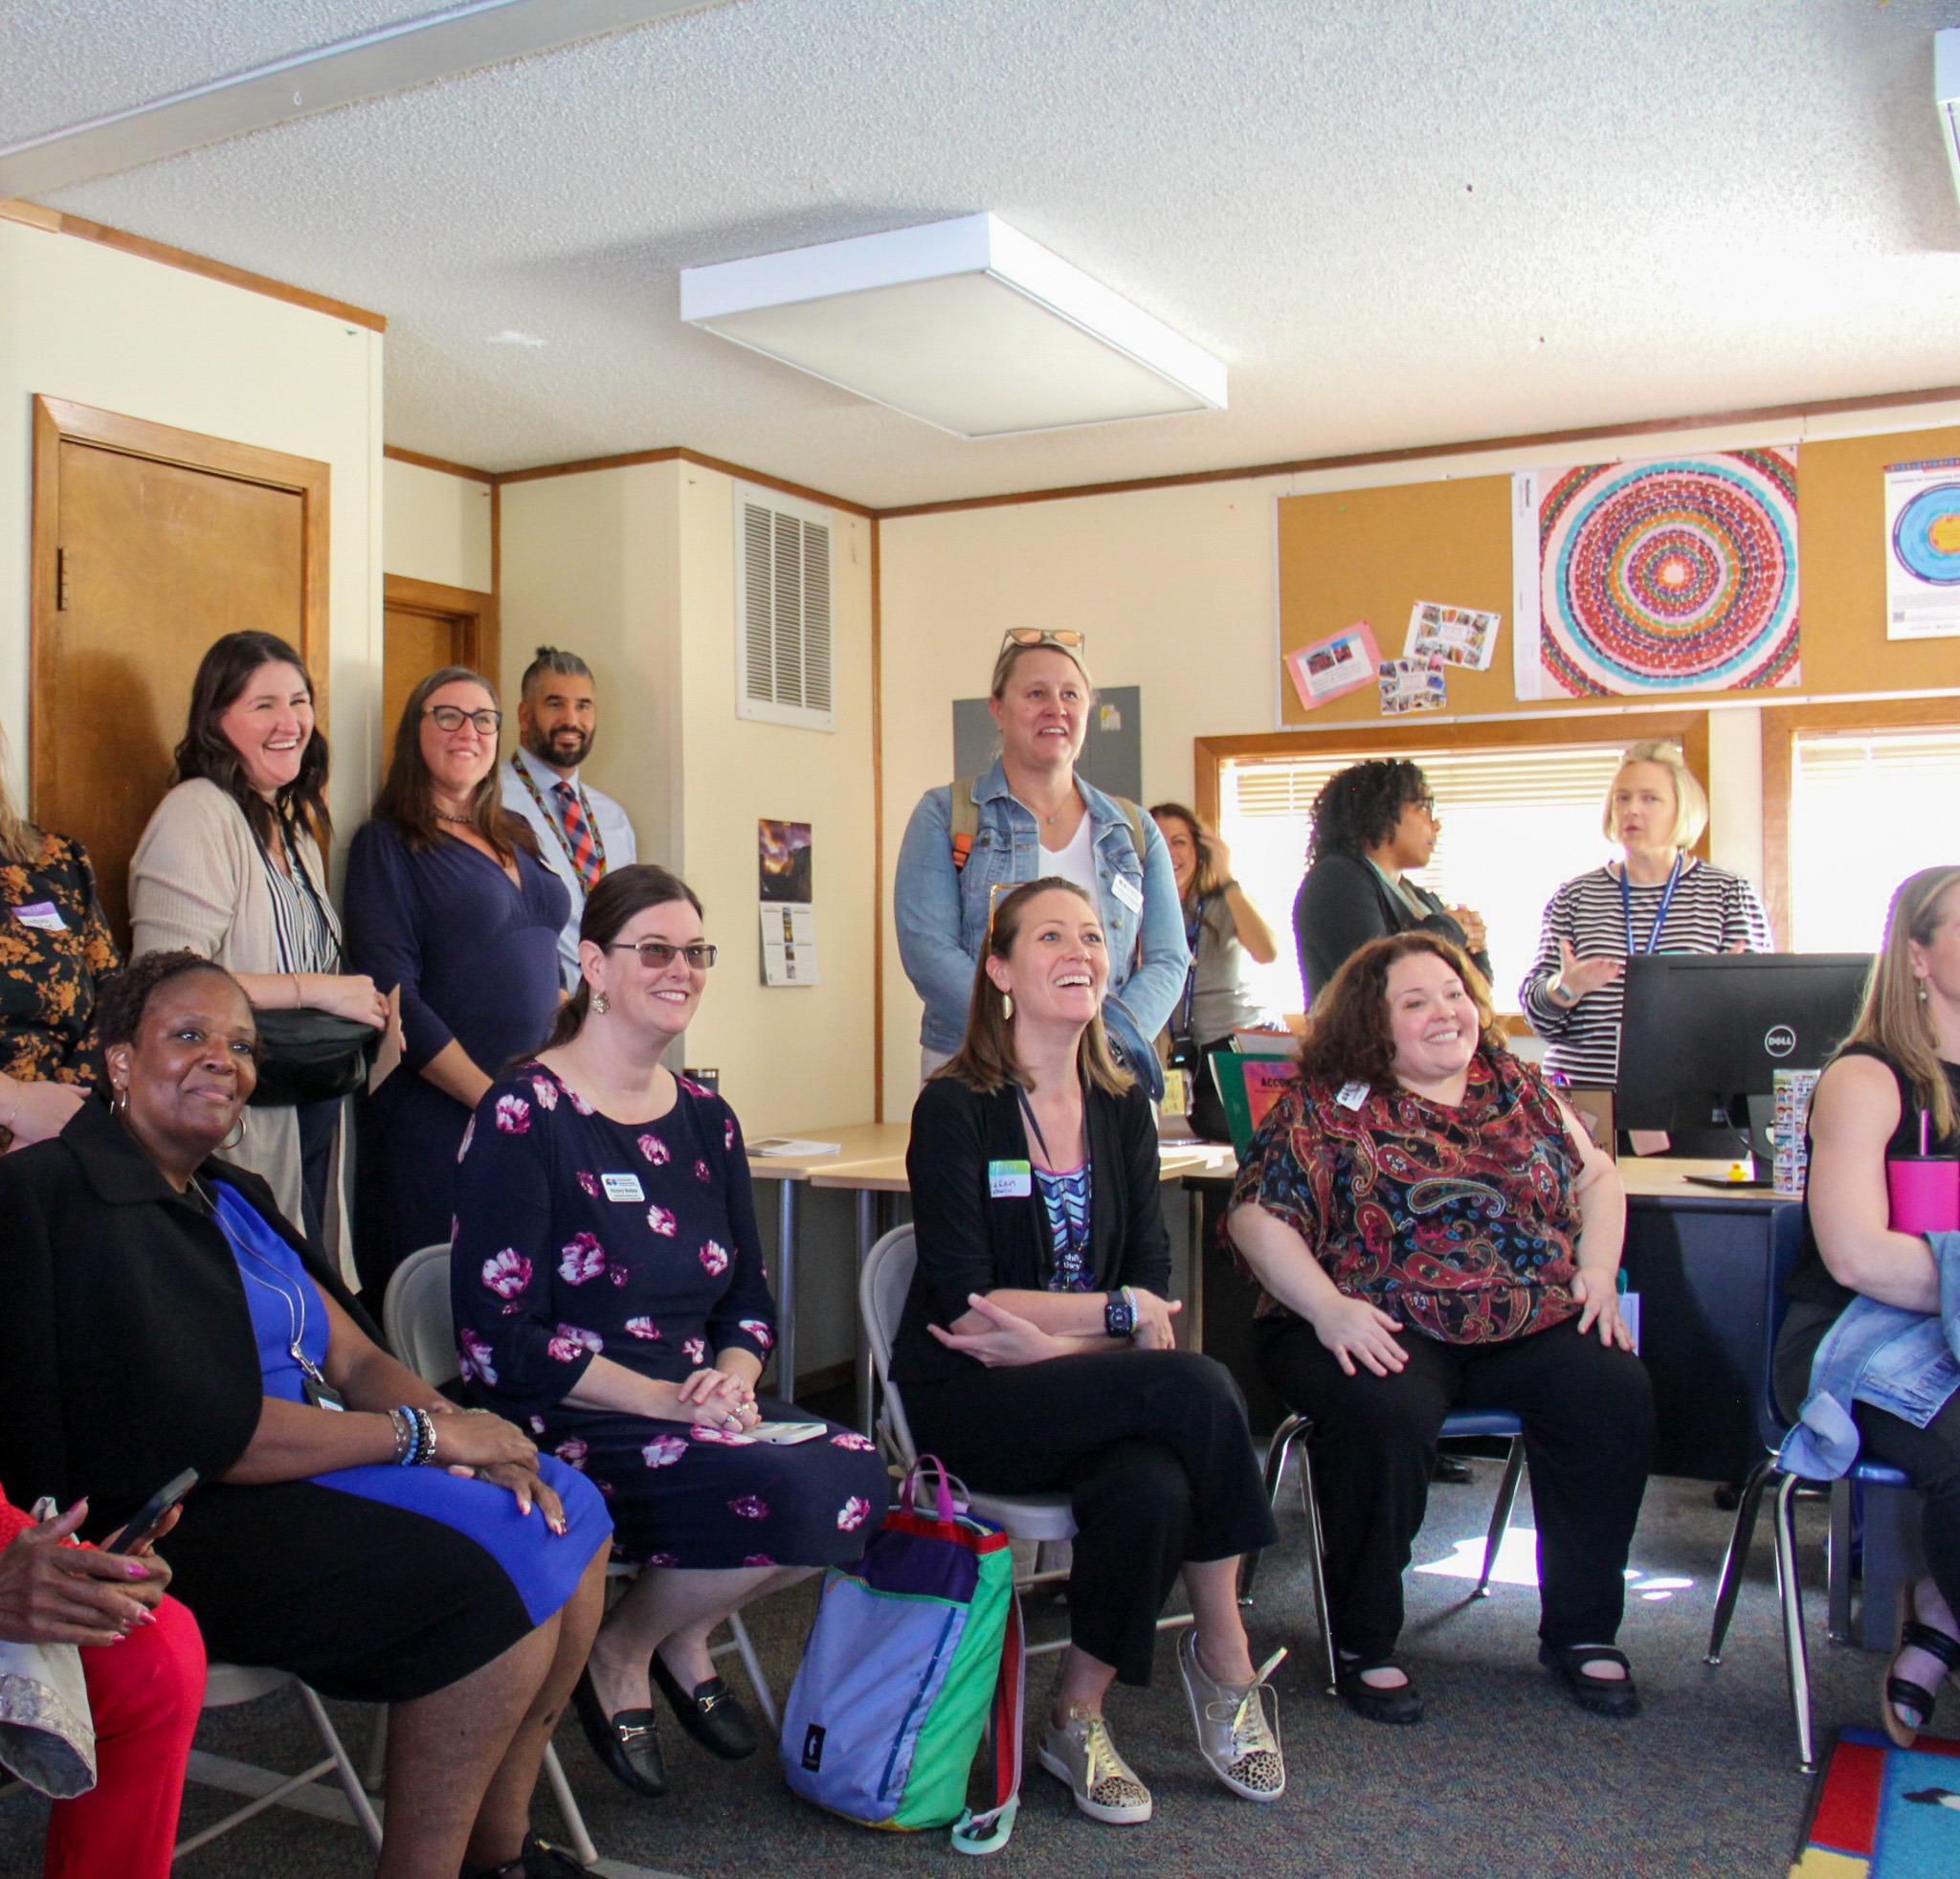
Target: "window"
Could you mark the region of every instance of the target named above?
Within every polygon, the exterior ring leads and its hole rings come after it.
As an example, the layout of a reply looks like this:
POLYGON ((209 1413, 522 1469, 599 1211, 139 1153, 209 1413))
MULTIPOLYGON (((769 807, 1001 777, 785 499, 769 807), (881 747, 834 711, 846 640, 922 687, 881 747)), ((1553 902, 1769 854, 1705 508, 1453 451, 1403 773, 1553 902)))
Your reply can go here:
POLYGON ((1890 731, 1797 732, 1791 742, 1789 816, 1791 947, 1800 951, 1873 951, 1881 945, 1890 898, 1903 880, 1921 868, 1960 861, 1960 838, 1954 834, 1951 810, 1960 797, 1960 729, 1929 727, 1890 731))
POLYGON ((1408 748, 1315 751, 1311 756, 1225 759, 1219 775, 1219 828, 1231 850, 1233 869, 1281 939, 1281 956, 1271 968, 1255 969, 1255 993, 1272 1009, 1298 1012, 1303 1004, 1290 925, 1291 906, 1303 874, 1313 799, 1331 774, 1370 756, 1392 755, 1420 765, 1437 799, 1442 833, 1430 866, 1411 878, 1453 905, 1468 905, 1486 920, 1498 1009, 1515 1012, 1519 986, 1536 954, 1544 907, 1559 884, 1618 854, 1600 830, 1603 801, 1624 748, 1623 737, 1610 743, 1446 749, 1408 748))

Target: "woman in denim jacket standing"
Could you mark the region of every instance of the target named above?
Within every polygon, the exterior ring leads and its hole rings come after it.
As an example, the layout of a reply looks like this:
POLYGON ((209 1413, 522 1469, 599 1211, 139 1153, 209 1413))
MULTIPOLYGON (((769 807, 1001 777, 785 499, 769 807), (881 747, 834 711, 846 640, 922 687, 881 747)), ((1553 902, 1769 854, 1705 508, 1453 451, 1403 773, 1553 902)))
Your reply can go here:
POLYGON ((977 819, 967 853, 954 809, 958 783, 926 791, 909 820, 898 858, 895 912, 901 960, 924 1007, 922 1028, 923 1075, 929 1075, 957 1050, 964 1035, 976 965, 987 940, 994 888, 1054 875, 1076 881, 1091 895, 1106 933, 1110 973, 1102 1018, 1125 1067, 1157 1099, 1163 1079, 1151 1041, 1167 1022, 1184 985, 1189 960, 1174 868, 1155 824, 1075 775, 1094 694, 1079 633, 1013 629, 1005 636, 990 687, 990 710, 1000 731, 1000 757, 970 788, 977 819))

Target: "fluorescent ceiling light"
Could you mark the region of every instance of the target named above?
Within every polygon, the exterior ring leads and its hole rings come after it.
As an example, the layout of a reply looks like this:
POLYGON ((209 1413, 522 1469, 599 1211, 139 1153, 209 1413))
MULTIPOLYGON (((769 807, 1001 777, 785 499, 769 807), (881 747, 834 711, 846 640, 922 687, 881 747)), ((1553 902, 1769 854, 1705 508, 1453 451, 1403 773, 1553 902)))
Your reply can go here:
POLYGON ((924 226, 681 271, 681 317, 685 321, 963 437, 973 438, 1226 407, 1225 364, 989 213, 924 226))

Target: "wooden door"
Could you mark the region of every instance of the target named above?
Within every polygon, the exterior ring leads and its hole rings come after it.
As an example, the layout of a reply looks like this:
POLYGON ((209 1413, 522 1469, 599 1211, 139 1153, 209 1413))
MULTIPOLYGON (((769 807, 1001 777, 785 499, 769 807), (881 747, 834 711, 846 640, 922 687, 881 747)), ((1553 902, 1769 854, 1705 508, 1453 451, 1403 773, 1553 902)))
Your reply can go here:
POLYGON ((325 466, 37 398, 35 435, 34 596, 29 814, 36 824, 81 839, 95 864, 103 906, 121 946, 128 943, 127 863, 148 817, 174 779, 173 749, 185 732, 191 682, 207 647, 227 632, 256 628, 294 643, 320 682, 324 666, 325 466))
POLYGON ((392 755, 398 723, 409 695, 421 679, 447 665, 464 665, 498 682, 499 655, 495 600, 491 594, 388 574, 385 578, 383 707, 379 765, 384 775, 392 755))

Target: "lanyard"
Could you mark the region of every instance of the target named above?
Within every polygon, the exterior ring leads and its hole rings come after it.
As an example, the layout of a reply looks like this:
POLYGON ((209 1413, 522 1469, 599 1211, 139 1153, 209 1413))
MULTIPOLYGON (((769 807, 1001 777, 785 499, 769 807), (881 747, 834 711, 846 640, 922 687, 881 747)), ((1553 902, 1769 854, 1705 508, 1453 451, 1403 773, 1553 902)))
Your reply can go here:
POLYGON ((241 1277, 276 1293, 286 1306, 292 1335, 288 1346, 289 1353, 305 1377, 316 1384, 325 1384, 323 1375, 301 1349, 306 1324, 307 1310, 303 1286, 296 1286, 294 1292, 287 1292, 284 1275, 278 1266, 236 1235, 226 1219, 222 1207, 213 1203, 212 1217, 236 1255, 250 1257, 272 1272, 281 1283, 273 1285, 240 1264, 241 1277), (295 1311, 295 1292, 298 1302, 295 1311))
MULTIPOLYGON (((513 768, 557 840, 576 877, 579 873, 575 855, 563 824, 563 818, 546 802, 528 770, 521 751, 514 751, 511 760, 513 768)), ((606 866, 605 849, 597 819, 581 783, 572 786, 593 840, 595 857, 603 878, 606 866)))
POLYGON ((1192 1039, 1193 1018, 1198 944, 1201 937, 1204 917, 1208 905, 1208 897, 1200 896, 1193 911, 1187 916, 1185 927, 1188 950, 1191 956, 1178 1021, 1173 1028, 1173 1038, 1192 1039))
MULTIPOLYGON (((1682 871, 1682 856, 1678 852, 1663 893, 1659 907, 1648 935, 1644 952, 1651 955, 1655 952, 1682 871)), ((1631 909, 1631 894, 1625 863, 1621 863, 1620 881, 1627 957, 1636 956, 1631 909)))
MULTIPOLYGON (((1080 1241, 1065 1210, 1062 1223, 1067 1241, 1067 1250, 1070 1263, 1084 1271, 1088 1270, 1086 1257, 1091 1236, 1089 1220, 1085 1219, 1080 1241)), ((1053 1158, 1024 1086, 1016 1085, 1016 1094, 1028 1127, 1032 1131, 1045 1160, 1052 1162, 1053 1158)), ((1083 1121, 1084 1171, 1093 1168, 1088 1149, 1086 1107, 1083 1121)), ((1093 1176, 1091 1173, 1090 1187, 1093 1206, 1093 1176)))

